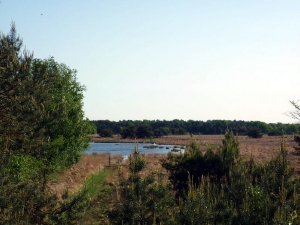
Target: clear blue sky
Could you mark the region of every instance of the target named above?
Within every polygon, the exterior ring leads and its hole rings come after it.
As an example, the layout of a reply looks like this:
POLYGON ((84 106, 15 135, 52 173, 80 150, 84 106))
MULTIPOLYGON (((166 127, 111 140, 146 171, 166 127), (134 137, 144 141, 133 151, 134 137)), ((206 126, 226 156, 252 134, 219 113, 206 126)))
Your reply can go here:
POLYGON ((296 121, 284 115, 285 111, 294 110, 288 100, 300 100, 300 1, 265 1, 261 0, 237 1, 150 0, 144 1, 56 0, 0 0, 0 31, 8 34, 12 20, 16 23, 17 31, 23 39, 27 49, 34 52, 34 57, 44 59, 52 55, 57 62, 66 64, 71 68, 78 70, 78 81, 86 86, 84 105, 85 116, 91 119, 127 120, 158 119, 209 120, 218 119, 292 123, 296 121))

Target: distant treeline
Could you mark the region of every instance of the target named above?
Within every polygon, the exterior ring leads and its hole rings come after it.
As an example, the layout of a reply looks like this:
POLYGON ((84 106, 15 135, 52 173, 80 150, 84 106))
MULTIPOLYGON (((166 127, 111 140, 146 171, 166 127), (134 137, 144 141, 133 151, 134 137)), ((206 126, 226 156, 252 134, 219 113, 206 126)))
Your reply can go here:
POLYGON ((134 138, 157 137, 169 135, 199 134, 209 135, 207 134, 224 134, 226 129, 227 128, 235 134, 242 135, 247 135, 254 130, 263 134, 274 135, 281 135, 282 131, 286 134, 294 134, 299 132, 300 128, 299 124, 268 123, 257 121, 216 120, 200 121, 190 120, 186 121, 176 119, 171 121, 163 120, 127 120, 117 121, 101 120, 91 121, 97 127, 97 132, 100 136, 107 137, 111 136, 115 134, 119 134, 124 138, 134 138))

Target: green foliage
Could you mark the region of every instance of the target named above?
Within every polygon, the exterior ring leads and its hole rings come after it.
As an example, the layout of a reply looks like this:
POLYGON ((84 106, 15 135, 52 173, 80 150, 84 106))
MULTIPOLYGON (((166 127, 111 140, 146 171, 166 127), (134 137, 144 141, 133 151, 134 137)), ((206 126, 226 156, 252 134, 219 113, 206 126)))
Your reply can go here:
POLYGON ((94 199, 97 193, 97 187, 105 181, 107 174, 108 171, 106 170, 103 171, 98 172, 100 173, 92 174, 89 178, 85 183, 85 187, 86 191, 90 198, 94 199))
POLYGON ((299 132, 299 125, 293 124, 289 124, 289 126, 287 126, 286 133, 289 134, 295 134, 299 132))
POLYGON ((268 134, 268 136, 281 136, 282 135, 282 131, 278 130, 271 130, 268 134))
POLYGON ((170 174, 169 178, 174 187, 175 191, 181 196, 188 187, 188 180, 190 175, 193 178, 196 185, 198 185, 201 180, 202 176, 210 176, 212 181, 219 182, 222 177, 229 174, 229 170, 239 159, 240 155, 238 145, 238 141, 234 137, 233 133, 227 130, 223 142, 222 146, 215 152, 209 147, 204 155, 203 154, 199 146, 192 140, 190 144, 183 155, 179 155, 169 154, 167 160, 162 160, 162 165, 170 174))
POLYGON ((166 136, 170 134, 170 129, 167 127, 160 127, 159 129, 162 133, 165 137, 166 136))
POLYGON ((164 136, 164 134, 162 130, 163 129, 155 129, 153 133, 154 137, 156 137, 156 138, 164 136))
MULTIPOLYGON (((214 153, 220 157, 223 175, 216 181, 215 177, 210 174, 204 174, 200 177, 189 175, 182 195, 176 201, 180 211, 173 211, 173 215, 180 224, 290 224, 288 223, 298 224, 299 220, 298 216, 300 208, 299 196, 300 186, 300 182, 299 178, 294 177, 294 169, 287 163, 287 153, 284 140, 282 137, 281 149, 277 156, 268 162, 260 165, 256 164, 253 159, 246 161, 242 161, 239 156, 238 141, 234 137, 232 132, 227 131, 221 147, 214 153)), ((188 159, 192 155, 202 162, 205 155, 215 155, 212 151, 207 152, 203 157, 194 143, 192 143, 192 151, 186 155, 169 157, 168 167, 166 167, 171 173, 170 178, 172 181, 174 174, 177 174, 177 179, 183 179, 179 175, 183 168, 182 164, 191 171, 195 170, 188 159)), ((201 164, 194 163, 200 172, 202 170, 201 164)), ((186 177, 182 180, 185 181, 186 177)))
MULTIPOLYGON (((101 180, 103 181, 97 182, 95 181, 93 185, 93 193, 91 201, 89 203, 90 207, 88 209, 82 216, 78 222, 78 224, 86 225, 97 224, 108 224, 108 213, 111 207, 109 203, 113 200, 111 200, 113 188, 107 185, 106 186, 105 180, 101 180)), ((113 172, 110 169, 109 173, 113 172)))
POLYGON ((175 220, 168 211, 167 207, 173 207, 175 204, 174 200, 170 194, 170 186, 166 183, 162 183, 159 178, 161 176, 159 171, 143 177, 140 173, 145 167, 145 158, 141 156, 136 145, 134 152, 130 158, 129 168, 130 172, 128 179, 124 177, 122 172, 120 171, 119 177, 120 183, 117 189, 118 197, 117 201, 114 203, 114 207, 109 216, 111 224, 174 224, 175 220))
POLYGON ((56 63, 52 57, 46 60, 34 60, 32 65, 33 81, 35 84, 40 86, 47 85, 47 92, 39 95, 36 101, 43 105, 40 114, 39 120, 35 123, 38 130, 43 133, 44 136, 47 141, 40 150, 35 156, 48 161, 51 159, 51 164, 46 165, 49 171, 49 166, 54 171, 59 166, 61 168, 66 168, 77 162, 80 158, 82 151, 88 147, 89 140, 87 136, 90 130, 90 123, 84 119, 84 113, 82 109, 83 91, 86 89, 76 81, 76 71, 70 69, 65 65, 56 63), (53 160, 58 158, 58 161, 53 160))
POLYGON ((4 224, 72 224, 85 206, 86 196, 83 192, 59 202, 56 196, 48 193, 47 188, 47 182, 54 173, 69 167, 79 161, 83 150, 87 148, 89 140, 88 134, 91 129, 90 122, 84 118, 82 107, 83 93, 85 88, 76 81, 76 71, 69 69, 66 65, 57 63, 51 58, 44 60, 34 59, 32 54, 26 51, 22 52, 22 39, 16 35, 15 25, 13 23, 10 33, 6 35, 1 32, 0 39, 0 149, 0 217, 4 224))
POLYGON ((99 135, 102 137, 113 137, 113 131, 110 129, 102 129, 104 130, 100 130, 99 135))
MULTIPOLYGON (((263 122, 257 121, 216 120, 200 121, 196 121, 190 120, 186 121, 180 120, 164 121, 156 120, 147 120, 139 121, 141 120, 131 121, 133 120, 126 121, 124 120, 120 121, 99 120, 91 122, 96 125, 98 133, 103 129, 111 129, 114 134, 123 134, 123 131, 130 127, 134 127, 137 128, 143 125, 147 125, 151 127, 155 137, 159 137, 162 132, 162 136, 170 135, 197 134, 215 134, 219 135, 224 133, 227 127, 236 135, 248 135, 248 133, 251 129, 256 128, 260 129, 262 134, 267 134, 272 131, 277 130, 281 131, 283 130, 285 134, 293 134, 297 133, 299 129, 299 125, 297 124, 270 123, 268 124, 263 122)), ((133 138, 136 134, 136 128, 134 131, 132 128, 130 135, 123 135, 129 138, 133 138)))
POLYGON ((222 140, 222 144, 219 148, 217 153, 221 158, 223 169, 225 174, 228 174, 229 172, 230 167, 231 167, 239 161, 240 159, 239 143, 237 139, 236 137, 235 139, 233 132, 232 132, 227 129, 225 134, 225 138, 222 140))
POLYGON ((136 134, 137 138, 149 138, 153 136, 153 132, 151 126, 147 124, 143 124, 137 128, 136 134))
POLYGON ((70 195, 69 196, 67 192, 65 192, 63 201, 58 203, 58 207, 52 208, 48 215, 45 220, 47 223, 43 222, 46 224, 60 224, 64 225, 73 224, 78 224, 78 221, 82 218, 83 214, 85 214, 90 202, 90 201, 86 192, 86 190, 81 190, 83 191, 80 191, 74 195, 70 195))
POLYGON ((97 134, 97 127, 95 123, 91 122, 90 123, 90 129, 88 133, 91 134, 97 134))
POLYGON ((298 156, 300 153, 299 154, 300 146, 299 148, 300 144, 300 135, 295 135, 294 138, 294 140, 297 144, 298 145, 293 148, 297 151, 298 156))
POLYGON ((175 194, 167 183, 163 183, 157 174, 152 174, 145 176, 141 176, 145 163, 145 158, 141 156, 136 148, 130 160, 130 173, 127 179, 120 172, 120 185, 117 190, 118 198, 109 216, 111 224, 192 224, 276 224, 298 224, 300 220, 298 216, 300 212, 300 203, 299 199, 300 187, 300 179, 294 176, 294 168, 287 163, 287 153, 284 138, 282 141, 279 152, 274 158, 263 164, 256 164, 253 158, 242 160, 240 156, 238 140, 231 131, 227 130, 221 146, 215 150, 209 148, 204 155, 199 146, 192 140, 190 145, 184 154, 180 155, 170 154, 167 160, 163 161, 163 165, 170 173, 170 180, 176 192, 181 194, 175 194))
POLYGON ((248 135, 249 137, 254 138, 262 138, 263 134, 259 128, 251 128, 253 129, 249 130, 248 135))
POLYGON ((22 155, 12 154, 10 158, 10 162, 7 166, 8 175, 13 179, 18 180, 24 180, 22 181, 29 179, 33 177, 36 177, 39 171, 40 166, 38 165, 42 162, 40 162, 35 158, 29 155, 22 155))
POLYGON ((3 148, 12 151, 20 161, 23 154, 25 158, 24 161, 31 157, 35 158, 38 162, 40 174, 36 179, 42 179, 45 183, 47 175, 57 171, 68 167, 77 162, 80 158, 82 151, 87 148, 89 140, 87 134, 90 129, 90 123, 82 117, 84 117, 82 108, 83 92, 85 88, 76 81, 76 71, 70 69, 65 65, 56 63, 52 57, 46 60, 33 59, 32 55, 26 52, 21 56, 22 40, 17 37, 14 25, 13 25, 9 35, 1 35, 0 49, 1 53, 0 65, 1 69, 0 84, 2 88, 1 94, 0 129, 0 135, 3 141, 3 148))
POLYGON ((0 177, 0 199, 1 197, 0 206, 0 217, 1 219, 0 224, 72 224, 76 224, 76 222, 83 214, 88 204, 88 200, 85 191, 82 191, 75 195, 71 196, 67 196, 66 194, 64 200, 58 200, 57 196, 44 192, 41 184, 27 180, 23 182, 12 180, 3 174, 3 170, 1 170, 0 177))
POLYGON ((128 127, 124 128, 121 134, 122 136, 122 138, 129 138, 134 139, 136 136, 136 129, 135 125, 131 125, 128 127))

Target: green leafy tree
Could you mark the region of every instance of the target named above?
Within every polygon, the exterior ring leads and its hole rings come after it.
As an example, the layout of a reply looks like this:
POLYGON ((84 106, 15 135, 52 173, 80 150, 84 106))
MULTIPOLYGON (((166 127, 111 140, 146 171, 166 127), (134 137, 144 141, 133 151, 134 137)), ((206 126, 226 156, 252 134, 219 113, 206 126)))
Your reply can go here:
POLYGON ((161 130, 163 135, 165 136, 170 134, 170 129, 167 127, 161 127, 160 130, 161 130))
POLYGON ((162 137, 164 135, 162 129, 155 129, 153 133, 154 137, 162 137))
POLYGON ((89 134, 97 134, 97 127, 95 123, 91 122, 90 126, 91 124, 89 134))
POLYGON ((99 134, 101 137, 113 137, 113 131, 110 129, 104 129, 100 131, 99 134))
POLYGON ((151 126, 147 124, 143 124, 137 128, 136 134, 137 138, 149 138, 153 136, 153 132, 151 126))
POLYGON ((123 129, 121 134, 122 138, 129 138, 133 139, 136 138, 136 129, 135 124, 134 126, 133 124, 123 129))
POLYGON ((86 89, 76 81, 76 71, 70 69, 65 65, 56 63, 52 57, 46 60, 33 60, 31 68, 32 81, 36 87, 34 90, 39 90, 39 94, 36 92, 31 93, 34 103, 35 108, 36 122, 31 125, 39 133, 43 142, 35 151, 29 150, 28 153, 42 162, 40 170, 42 176, 43 182, 47 182, 47 176, 55 172, 69 167, 79 161, 82 153, 88 146, 89 139, 87 134, 90 132, 90 122, 84 118, 84 113, 82 109, 83 91, 86 89), (48 90, 43 92, 39 87, 48 90))
MULTIPOLYGON (((32 54, 26 51, 22 52, 22 40, 16 33, 15 25, 12 24, 10 33, 6 35, 1 32, 0 41, 0 158, 1 163, 0 172, 0 217, 8 224, 47 224, 54 218, 70 217, 70 213, 75 212, 81 204, 79 199, 84 199, 75 197, 72 200, 66 197, 64 202, 58 202, 56 196, 49 194, 47 190, 47 182, 54 173, 69 167, 80 160, 82 152, 87 148, 89 140, 88 134, 91 129, 90 122, 84 118, 82 104, 84 87, 76 81, 76 71, 69 69, 66 65, 55 62, 53 58, 44 60, 34 59, 32 54), (75 202, 76 206, 69 202, 75 202)), ((72 223, 71 218, 68 224, 72 223)))
POLYGON ((287 124, 286 133, 287 134, 297 134, 299 132, 298 127, 300 127, 295 124, 289 124, 288 126, 287 124))
POLYGON ((14 24, 9 35, 2 34, 0 47, 1 55, 1 74, 0 78, 1 92, 1 116, 0 137, 2 138, 3 148, 8 150, 18 157, 31 157, 39 167, 45 183, 46 175, 70 166, 77 162, 80 158, 82 151, 87 148, 89 140, 87 135, 90 129, 90 123, 84 117, 84 113, 82 109, 83 91, 86 89, 76 81, 76 71, 70 69, 65 65, 56 63, 52 57, 46 60, 33 59, 33 56, 26 52, 22 55, 21 53, 22 41, 16 34, 14 24))
POLYGON ((282 131, 278 130, 271 130, 268 134, 268 136, 281 136, 282 135, 282 131))

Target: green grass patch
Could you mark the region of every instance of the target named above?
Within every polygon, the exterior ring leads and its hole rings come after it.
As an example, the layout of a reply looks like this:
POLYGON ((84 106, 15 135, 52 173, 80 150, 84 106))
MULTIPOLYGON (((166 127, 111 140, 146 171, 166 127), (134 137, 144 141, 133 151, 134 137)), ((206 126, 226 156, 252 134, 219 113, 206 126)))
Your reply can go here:
POLYGON ((108 224, 108 213, 111 207, 111 202, 112 200, 111 195, 113 188, 105 183, 107 177, 112 175, 117 170, 114 168, 107 168, 98 173, 90 176, 86 183, 86 188, 89 195, 91 199, 89 208, 82 218, 78 224, 85 225, 108 224))
POLYGON ((99 187, 102 186, 106 179, 107 175, 109 171, 109 169, 104 169, 106 170, 103 170, 98 173, 91 175, 86 182, 86 188, 87 192, 91 199, 95 198, 95 197, 100 189, 99 187))

